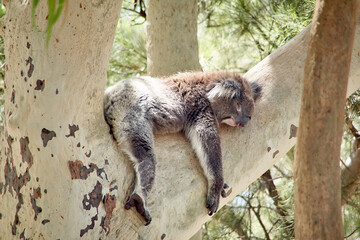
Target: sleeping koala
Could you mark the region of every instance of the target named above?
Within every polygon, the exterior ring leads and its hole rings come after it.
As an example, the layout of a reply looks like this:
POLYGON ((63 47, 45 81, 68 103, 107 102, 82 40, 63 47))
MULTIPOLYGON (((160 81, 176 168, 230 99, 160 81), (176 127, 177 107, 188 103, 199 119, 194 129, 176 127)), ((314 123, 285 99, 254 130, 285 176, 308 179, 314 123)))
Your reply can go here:
POLYGON ((206 205, 210 216, 218 210, 220 195, 224 196, 224 183, 222 169, 222 158, 218 128, 220 122, 235 127, 239 126, 244 127, 251 118, 254 110, 254 102, 261 96, 261 87, 255 82, 250 83, 239 75, 223 72, 208 73, 198 72, 190 72, 177 74, 172 76, 163 78, 139 77, 123 80, 106 90, 104 98, 104 115, 114 137, 121 149, 128 154, 130 159, 134 164, 136 175, 135 188, 125 205, 126 210, 135 207, 138 213, 142 215, 147 226, 151 221, 151 217, 146 205, 147 196, 153 185, 155 174, 156 157, 154 153, 154 134, 183 132, 190 141, 199 159, 208 183, 206 205))

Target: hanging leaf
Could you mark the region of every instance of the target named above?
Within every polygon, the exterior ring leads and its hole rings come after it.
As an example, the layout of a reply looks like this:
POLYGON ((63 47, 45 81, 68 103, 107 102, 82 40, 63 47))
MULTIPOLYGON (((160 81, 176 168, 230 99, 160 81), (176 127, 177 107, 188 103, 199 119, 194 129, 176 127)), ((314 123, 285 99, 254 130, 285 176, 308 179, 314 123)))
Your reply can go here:
POLYGON ((58 3, 56 3, 56 0, 48 0, 48 24, 46 32, 46 43, 47 47, 50 40, 52 32, 53 26, 56 22, 60 16, 63 9, 65 0, 58 0, 58 3))
MULTIPOLYGON (((61 14, 66 0, 48 0, 48 14, 47 18, 48 22, 46 32, 46 45, 47 47, 51 37, 53 27, 56 22, 59 18, 61 14)), ((34 28, 37 29, 36 25, 35 16, 35 12, 40 0, 33 0, 32 13, 32 23, 34 28)))
POLYGON ((35 16, 35 12, 37 5, 38 7, 39 0, 33 0, 32 11, 32 23, 34 28, 36 29, 35 16))

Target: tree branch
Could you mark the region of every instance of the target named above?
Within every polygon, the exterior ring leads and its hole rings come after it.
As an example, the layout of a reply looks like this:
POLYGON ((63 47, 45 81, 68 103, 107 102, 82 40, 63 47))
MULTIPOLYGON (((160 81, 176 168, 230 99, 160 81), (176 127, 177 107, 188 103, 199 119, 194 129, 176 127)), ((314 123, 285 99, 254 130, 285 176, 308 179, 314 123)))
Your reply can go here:
POLYGON ((350 165, 346 166, 345 167, 341 172, 342 188, 342 205, 346 204, 350 199, 360 184, 360 177, 359 179, 360 171, 360 135, 358 131, 353 124, 353 122, 348 118, 346 118, 346 123, 349 129, 355 138, 353 145, 354 152, 350 153, 351 162, 350 165))
POLYGON ((251 205, 250 200, 243 197, 242 197, 247 203, 255 215, 258 221, 264 232, 265 236, 267 240, 270 240, 270 237, 266 228, 261 218, 260 213, 260 209, 261 209, 259 206, 258 211, 254 210, 256 209, 251 205))
POLYGON ((284 224, 285 225, 285 229, 288 233, 289 236, 293 235, 292 233, 293 227, 291 222, 290 222, 285 218, 289 216, 289 215, 285 208, 284 209, 281 205, 282 200, 278 193, 276 186, 274 183, 270 170, 267 170, 261 177, 264 181, 267 189, 271 198, 273 199, 276 209, 277 213, 281 216, 281 220, 284 224))

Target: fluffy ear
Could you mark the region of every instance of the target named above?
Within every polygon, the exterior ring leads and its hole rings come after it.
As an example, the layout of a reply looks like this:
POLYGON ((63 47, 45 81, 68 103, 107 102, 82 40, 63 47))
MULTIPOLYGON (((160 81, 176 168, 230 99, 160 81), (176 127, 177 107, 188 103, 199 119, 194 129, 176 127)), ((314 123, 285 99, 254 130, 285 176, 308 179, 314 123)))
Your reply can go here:
POLYGON ((220 82, 216 83, 212 83, 210 84, 206 87, 207 95, 208 99, 211 101, 215 98, 217 98, 222 97, 231 99, 232 98, 240 91, 239 88, 236 83, 232 80, 228 80, 220 82))
POLYGON ((262 87, 256 82, 251 82, 250 84, 252 89, 254 101, 258 100, 261 97, 262 93, 262 87))
POLYGON ((208 92, 213 89, 216 85, 215 83, 211 83, 206 86, 206 91, 208 92))

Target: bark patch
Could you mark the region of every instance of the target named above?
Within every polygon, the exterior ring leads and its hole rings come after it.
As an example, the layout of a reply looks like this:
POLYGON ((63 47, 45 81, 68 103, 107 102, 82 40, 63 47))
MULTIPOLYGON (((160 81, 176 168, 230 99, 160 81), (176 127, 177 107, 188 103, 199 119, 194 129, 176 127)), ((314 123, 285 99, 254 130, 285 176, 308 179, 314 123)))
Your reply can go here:
POLYGON ((95 166, 91 164, 89 168, 85 167, 82 162, 78 160, 74 161, 76 162, 70 161, 68 161, 68 165, 71 177, 71 179, 81 179, 86 180, 89 175, 89 174, 95 170, 95 166))
POLYGON ((94 208, 98 208, 102 198, 102 186, 98 180, 93 190, 88 194, 86 196, 85 194, 82 202, 83 206, 84 209, 89 210, 93 207, 94 208))
POLYGON ((107 236, 110 232, 110 222, 112 215, 113 210, 116 206, 116 199, 115 195, 111 195, 111 196, 108 194, 107 193, 104 199, 104 205, 106 214, 105 217, 102 217, 101 223, 100 225, 105 232, 107 232, 106 234, 107 236))
POLYGON ((29 78, 32 76, 34 70, 34 66, 32 62, 34 60, 29 56, 27 60, 26 61, 26 66, 29 65, 28 73, 27 74, 29 78))
POLYGON ((36 199, 41 198, 41 191, 40 187, 39 187, 35 189, 34 187, 33 192, 33 198, 36 199))
POLYGON ((96 208, 96 215, 91 218, 91 224, 86 226, 86 228, 80 230, 80 237, 81 237, 85 234, 91 229, 93 229, 95 225, 95 221, 99 220, 98 219, 98 207, 101 201, 102 197, 102 186, 98 180, 93 190, 88 194, 84 195, 83 202, 82 200, 83 207, 85 210, 89 210, 92 208, 96 208))
POLYGON ((38 90, 43 91, 45 87, 45 80, 40 80, 39 78, 36 82, 36 88, 35 86, 34 90, 38 90))
POLYGON ((74 124, 75 125, 70 125, 69 123, 69 127, 70 133, 67 135, 64 136, 69 137, 71 136, 75 138, 75 132, 79 130, 79 126, 74 124))
POLYGON ((91 151, 90 149, 88 154, 86 151, 85 156, 89 158, 91 155, 91 151))
POLYGON ((273 158, 277 157, 276 156, 279 152, 279 150, 275 151, 273 154, 273 158))
POLYGON ((45 128, 44 127, 41 131, 41 138, 43 142, 43 146, 46 147, 48 142, 48 141, 52 140, 53 137, 56 137, 56 133, 53 131, 51 131, 45 128))
POLYGON ((90 163, 88 167, 84 166, 84 164, 79 160, 74 161, 68 161, 68 165, 72 181, 74 179, 79 179, 86 180, 90 174, 91 173, 95 170, 96 170, 96 175, 102 179, 103 179, 102 174, 103 172, 104 174, 106 179, 108 179, 105 171, 103 168, 99 168, 96 164, 90 163))
POLYGON ((17 225, 20 223, 18 213, 20 209, 24 202, 23 201, 23 195, 20 193, 19 192, 18 198, 18 202, 16 206, 16 211, 13 223, 10 223, 12 230, 12 235, 16 235, 17 228, 16 224, 17 225))
POLYGON ((29 240, 29 238, 26 238, 25 233, 25 228, 21 234, 20 233, 19 239, 24 240, 29 240))
POLYGON ((36 199, 40 198, 41 196, 41 192, 39 187, 38 189, 34 189, 33 195, 30 194, 30 196, 31 204, 35 214, 34 217, 35 222, 37 219, 37 215, 42 212, 42 208, 36 205, 36 199))
POLYGON ((44 226, 47 222, 48 223, 51 221, 49 219, 45 219, 41 222, 44 226))
POLYGON ((29 167, 31 167, 33 163, 33 157, 31 152, 29 148, 29 139, 27 136, 25 137, 20 138, 19 143, 20 141, 20 152, 22 156, 22 161, 24 164, 24 162, 28 163, 29 167))
POLYGON ((13 89, 11 94, 11 98, 10 100, 14 105, 15 101, 15 89, 13 89))
POLYGON ((95 216, 91 218, 91 223, 90 225, 86 225, 88 226, 84 229, 81 229, 80 232, 80 237, 81 237, 91 229, 93 229, 95 225, 95 221, 99 220, 98 219, 98 214, 95 215, 95 216))
POLYGON ((114 190, 118 190, 118 186, 116 185, 108 190, 111 192, 114 190))
POLYGON ((18 200, 15 213, 14 220, 10 225, 12 230, 12 235, 16 235, 17 229, 17 225, 20 224, 19 218, 18 214, 21 207, 24 203, 22 193, 20 192, 21 188, 27 184, 30 180, 29 167, 30 169, 31 165, 28 166, 23 174, 17 174, 16 168, 14 164, 12 149, 12 144, 14 139, 6 133, 5 133, 7 141, 8 146, 6 148, 5 146, 6 162, 4 168, 5 181, 4 188, 4 195, 7 189, 13 197, 15 191, 15 196, 18 200))
POLYGON ((298 127, 294 126, 296 125, 291 124, 290 129, 290 134, 289 139, 294 138, 292 137, 296 138, 297 134, 297 131, 298 127))

